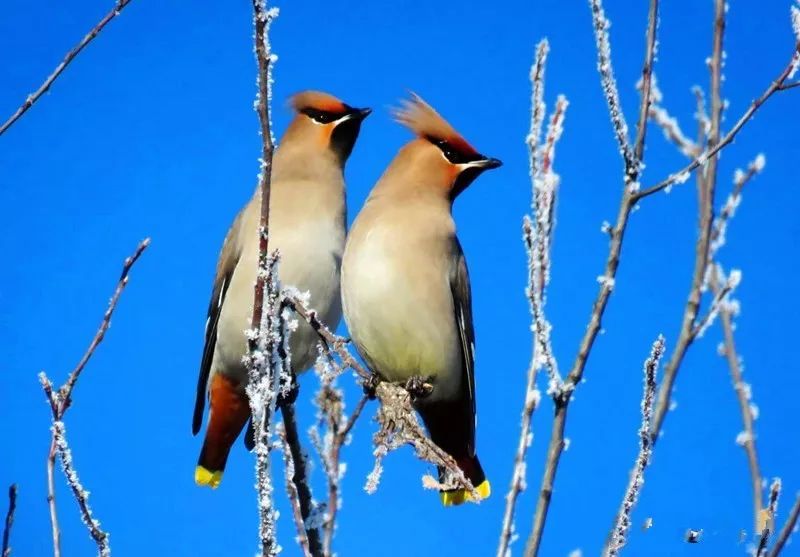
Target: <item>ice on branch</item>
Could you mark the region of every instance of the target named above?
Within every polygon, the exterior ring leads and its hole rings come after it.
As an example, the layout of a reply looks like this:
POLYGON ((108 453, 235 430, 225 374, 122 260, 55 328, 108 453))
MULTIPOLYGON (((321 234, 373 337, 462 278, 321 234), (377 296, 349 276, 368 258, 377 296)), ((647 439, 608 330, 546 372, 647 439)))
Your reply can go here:
POLYGON ((630 179, 632 174, 638 173, 638 161, 634 161, 634 155, 629 143, 628 128, 622 109, 611 60, 611 50, 609 34, 610 23, 605 14, 601 0, 589 0, 593 18, 593 23, 598 56, 597 67, 600 74, 602 87, 607 102, 616 139, 619 145, 620 152, 624 159, 626 171, 626 180, 630 179))
POLYGON ((644 379, 643 394, 641 404, 642 421, 639 431, 639 451, 616 521, 604 553, 605 557, 616 557, 627 542, 627 537, 631 524, 632 511, 638 500, 644 481, 644 472, 650 461, 652 453, 653 441, 650 431, 653 414, 657 384, 656 377, 657 369, 665 349, 665 341, 663 336, 659 335, 658 339, 653 343, 650 353, 643 366, 644 379))
MULTIPOLYGON (((689 139, 683 132, 677 119, 669 114, 669 113, 664 107, 660 105, 663 99, 663 95, 658 87, 655 74, 653 74, 651 84, 651 97, 652 103, 649 109, 648 117, 656 123, 661 128, 665 138, 673 143, 677 146, 681 153, 688 157, 692 158, 699 154, 700 150, 693 140, 689 139)), ((637 84, 637 89, 641 90, 642 86, 641 78, 637 84)))
POLYGON ((367 479, 365 490, 371 494, 377 490, 382 471, 382 462, 387 454, 405 445, 410 445, 421 460, 431 463, 446 470, 446 478, 443 484, 446 489, 464 489, 471 492, 473 502, 479 502, 481 498, 463 472, 452 457, 430 440, 418 420, 411 403, 411 395, 405 387, 384 381, 377 385, 375 393, 380 403, 376 419, 380 427, 373 437, 375 464, 367 479))
POLYGON ((91 536, 97 545, 99 557, 110 557, 111 553, 109 541, 109 534, 101 529, 100 523, 94 516, 88 501, 90 493, 84 487, 79 478, 73 462, 72 454, 66 439, 65 427, 63 421, 57 420, 53 422, 52 429, 55 445, 67 483, 79 504, 82 520, 89 530, 91 536))

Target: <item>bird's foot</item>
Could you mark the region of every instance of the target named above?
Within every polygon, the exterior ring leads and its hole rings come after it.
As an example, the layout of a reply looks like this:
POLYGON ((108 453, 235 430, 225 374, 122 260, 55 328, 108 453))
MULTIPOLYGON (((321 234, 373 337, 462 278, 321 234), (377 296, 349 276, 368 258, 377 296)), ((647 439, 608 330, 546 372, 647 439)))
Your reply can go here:
POLYGON ((377 395, 376 393, 378 385, 381 381, 381 380, 377 375, 373 373, 368 378, 363 380, 362 385, 364 393, 368 398, 370 400, 374 400, 377 395))
POLYGON ((411 396, 413 400, 423 399, 429 396, 433 391, 433 386, 429 379, 421 376, 413 376, 407 380, 405 384, 405 388, 411 396))

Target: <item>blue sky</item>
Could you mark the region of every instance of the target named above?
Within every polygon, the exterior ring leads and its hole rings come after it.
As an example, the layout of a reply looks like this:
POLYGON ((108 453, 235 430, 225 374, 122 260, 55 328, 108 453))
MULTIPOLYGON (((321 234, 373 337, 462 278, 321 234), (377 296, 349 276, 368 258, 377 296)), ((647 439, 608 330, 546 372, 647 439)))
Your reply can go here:
MULTIPOLYGON (((116 555, 253 555, 257 540, 251 457, 237 443, 223 485, 216 492, 195 488, 192 475, 200 443, 189 431, 207 302, 216 256, 230 221, 256 185, 258 146, 250 3, 134 1, 79 58, 44 98, 0 140, 0 246, 5 262, 0 279, 0 332, 5 348, 0 375, 0 434, 4 440, 0 484, 20 483, 20 496, 13 541, 16 555, 50 555, 45 476, 49 413, 35 376, 43 368, 59 383, 83 353, 111 294, 122 261, 145 235, 154 241, 134 271, 106 340, 82 377, 66 422, 77 465, 116 555)), ((525 140, 529 119, 529 69, 535 44, 546 35, 552 48, 547 77, 547 101, 564 92, 571 102, 556 164, 562 177, 549 304, 555 350, 563 368, 570 364, 585 326, 607 249, 600 223, 614 218, 618 206, 621 166, 596 73, 590 13, 584 2, 437 3, 417 1, 336 5, 318 0, 287 2, 272 32, 276 52, 274 122, 278 138, 288 122, 287 95, 306 88, 326 89, 355 105, 373 107, 347 168, 349 215, 351 221, 380 172, 410 135, 388 117, 387 109, 412 88, 442 112, 481 152, 504 160, 502 169, 483 175, 456 203, 455 214, 472 278, 477 341, 478 449, 495 493, 485 504, 444 510, 419 481, 428 468, 404 451, 389 458, 379 492, 369 497, 362 489, 369 468, 372 404, 344 455, 348 465, 336 544, 339 555, 494 554, 516 441, 530 347, 520 222, 530 203, 525 140)), ((613 299, 568 420, 569 449, 562 459, 541 555, 597 554, 609 529, 636 452, 642 362, 659 331, 674 345, 692 272, 697 198, 690 183, 647 200, 633 216, 613 299)), ((763 151, 767 171, 748 187, 720 258, 725 265, 743 268, 737 338, 760 415, 756 423, 763 473, 784 480, 783 518, 800 483, 796 392, 800 385, 794 356, 798 225, 796 192, 800 90, 775 96, 722 156, 720 194, 727 193, 733 171, 763 151)), ((729 555, 743 552, 738 533, 753 521, 745 455, 734 441, 742 425, 725 362, 715 354, 720 335, 716 327, 691 349, 676 385, 677 409, 670 413, 635 516, 630 555, 729 555), (700 546, 681 542, 689 527, 705 529, 700 546), (655 521, 647 533, 638 528, 647 516, 655 521)), ((0 112, 10 114, 109 6, 110 1, 32 3, 8 0, 0 24, 0 112)), ((792 46, 788 0, 766 0, 758 4, 733 1, 729 14, 724 94, 732 106, 724 123, 728 127, 788 61, 792 46)), ((691 85, 708 83, 704 59, 710 53, 712 2, 664 2, 657 71, 666 104, 688 130, 694 129, 691 85)), ((607 0, 614 58, 624 109, 634 121, 647 3, 607 0)), ((553 411, 547 400, 535 416, 528 491, 520 501, 517 527, 524 538, 529 529, 553 411)), ((94 551, 60 476, 58 494, 65 556, 94 551)), ((650 185, 684 162, 656 130, 649 135, 644 183, 650 185)), ((286 502, 280 493, 280 534, 287 555, 296 555, 286 502)), ((300 419, 309 426, 315 378, 301 380, 300 419)), ((322 473, 314 472, 316 495, 322 497, 322 473)), ((346 377, 351 408, 358 391, 346 377)), ((795 543, 783 555, 800 555, 795 543)))

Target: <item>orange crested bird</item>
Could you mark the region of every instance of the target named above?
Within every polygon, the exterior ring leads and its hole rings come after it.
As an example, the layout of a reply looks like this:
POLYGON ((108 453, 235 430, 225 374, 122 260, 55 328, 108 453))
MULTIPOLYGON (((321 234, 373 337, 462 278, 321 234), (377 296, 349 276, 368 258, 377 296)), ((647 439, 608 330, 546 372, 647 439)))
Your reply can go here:
MULTIPOLYGON (((346 233, 346 214, 344 168, 359 133, 362 120, 372 111, 352 107, 326 92, 306 91, 293 96, 290 103, 296 113, 275 153, 272 167, 269 234, 271 249, 280 249, 279 277, 282 284, 309 292, 311 305, 326 324, 335 329, 341 317, 340 268, 346 233)), ((261 195, 259 188, 237 216, 227 234, 218 261, 208 312, 193 421, 193 433, 197 434, 201 427, 206 396, 211 404, 205 438, 195 473, 195 483, 215 488, 219 485, 231 447, 250 417, 249 403, 245 392, 249 374, 242 358, 249 352, 244 330, 249 327, 253 309, 254 291, 258 262, 261 195)), ((300 373, 309 368, 317 357, 317 334, 304 321, 290 337, 293 372, 300 373)), ((248 448, 252 448, 253 438, 249 434, 245 439, 248 448)))
MULTIPOLYGON (((370 193, 348 236, 342 267, 342 294, 345 321, 358 351, 374 372, 388 381, 404 381, 418 377, 433 384, 431 395, 415 400, 415 405, 433 441, 454 458, 482 498, 488 497, 491 488, 476 455, 475 440, 476 415, 474 369, 474 338, 470 285, 465 257, 459 242, 451 210, 454 199, 483 171, 501 166, 501 161, 480 154, 419 96, 413 95, 394 116, 418 136, 401 149, 370 193)), ((470 493, 460 488, 441 492, 444 505, 455 505, 471 499, 470 493)), ((446 470, 439 469, 440 480, 446 481, 446 470)))

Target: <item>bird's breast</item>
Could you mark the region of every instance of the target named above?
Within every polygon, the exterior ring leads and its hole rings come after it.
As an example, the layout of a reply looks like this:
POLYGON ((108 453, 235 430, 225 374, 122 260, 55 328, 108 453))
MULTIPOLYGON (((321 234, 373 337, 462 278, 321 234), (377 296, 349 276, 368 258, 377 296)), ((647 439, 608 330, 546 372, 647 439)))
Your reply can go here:
POLYGON ((442 384, 434 390, 436 396, 447 396, 459 382, 461 359, 448 276, 444 263, 429 250, 415 249, 413 237, 399 235, 389 228, 377 226, 350 240, 345 252, 342 273, 342 293, 345 317, 350 333, 360 352, 372 369, 387 379, 399 381, 417 375, 433 378, 442 384))

